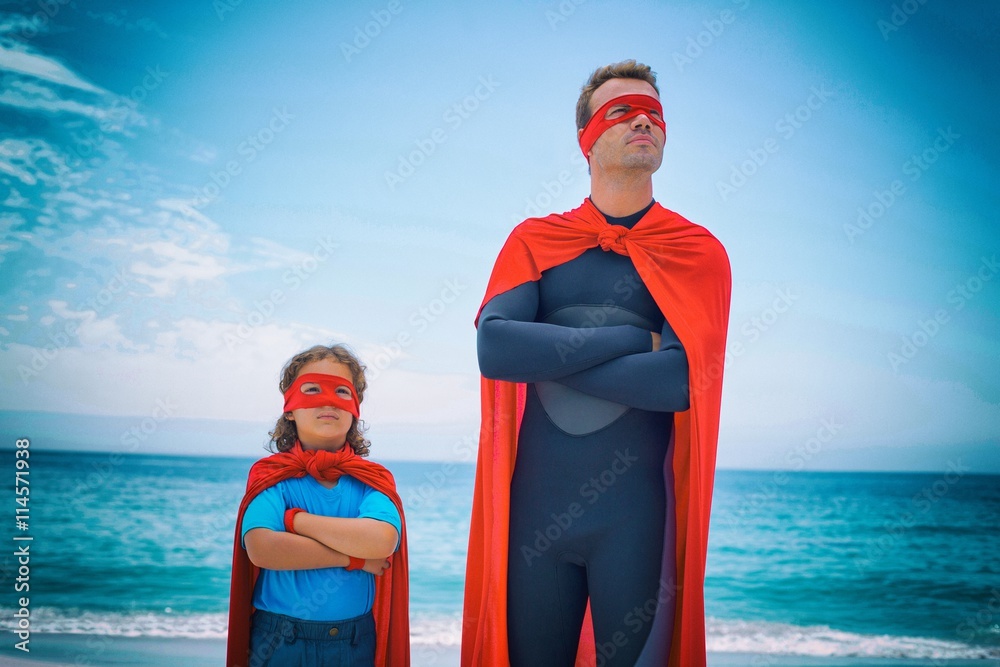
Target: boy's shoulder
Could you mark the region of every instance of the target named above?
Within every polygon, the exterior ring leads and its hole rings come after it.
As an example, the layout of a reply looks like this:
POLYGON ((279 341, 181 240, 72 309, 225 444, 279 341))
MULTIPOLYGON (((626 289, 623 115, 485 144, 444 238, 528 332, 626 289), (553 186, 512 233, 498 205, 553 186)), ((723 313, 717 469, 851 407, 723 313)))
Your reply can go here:
POLYGON ((293 490, 319 493, 326 492, 331 495, 339 494, 364 495, 371 493, 379 493, 378 491, 364 482, 348 474, 343 474, 334 487, 326 489, 314 479, 307 475, 299 477, 293 477, 280 481, 270 488, 280 491, 285 490, 293 490))

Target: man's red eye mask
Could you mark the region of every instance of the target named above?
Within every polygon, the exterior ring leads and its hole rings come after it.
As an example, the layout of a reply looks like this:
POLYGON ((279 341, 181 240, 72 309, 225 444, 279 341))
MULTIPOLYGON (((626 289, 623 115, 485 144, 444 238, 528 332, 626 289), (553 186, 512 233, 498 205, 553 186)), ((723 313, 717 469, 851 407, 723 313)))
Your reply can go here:
POLYGON ((630 94, 613 98, 596 111, 586 125, 580 138, 580 146, 585 156, 589 161, 589 153, 594 144, 601 135, 612 126, 629 120, 641 114, 645 114, 655 126, 666 132, 665 124, 662 114, 662 107, 659 101, 652 96, 641 94, 630 94), (621 115, 611 118, 606 118, 607 112, 613 107, 618 105, 626 105, 631 107, 621 115))
POLYGON ((307 373, 299 376, 285 392, 284 412, 290 412, 297 409, 333 406, 348 411, 355 417, 359 417, 359 405, 356 389, 350 379, 332 375, 316 373, 307 373), (311 393, 303 393, 302 386, 307 383, 318 385, 319 390, 311 393), (337 390, 344 387, 348 388, 351 394, 350 398, 339 395, 337 390))

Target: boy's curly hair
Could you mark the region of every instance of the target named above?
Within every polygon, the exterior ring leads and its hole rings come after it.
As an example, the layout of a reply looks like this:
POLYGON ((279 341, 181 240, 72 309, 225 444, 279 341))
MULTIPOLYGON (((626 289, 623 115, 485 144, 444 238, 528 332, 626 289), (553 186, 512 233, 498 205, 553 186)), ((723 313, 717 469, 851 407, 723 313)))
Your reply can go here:
MULTIPOLYGON (((359 404, 363 401, 364 393, 367 388, 365 373, 366 368, 354 354, 344 345, 336 344, 331 346, 317 345, 292 357, 283 368, 278 390, 283 394, 292 385, 302 366, 308 363, 328 358, 334 359, 348 366, 351 372, 351 379, 355 387, 359 404)), ((280 452, 291 450, 297 438, 297 432, 294 421, 287 419, 287 413, 283 413, 276 423, 274 430, 269 433, 271 441, 280 452)), ((354 419, 346 437, 348 443, 358 456, 368 456, 371 442, 362 434, 368 428, 361 419, 354 419)))

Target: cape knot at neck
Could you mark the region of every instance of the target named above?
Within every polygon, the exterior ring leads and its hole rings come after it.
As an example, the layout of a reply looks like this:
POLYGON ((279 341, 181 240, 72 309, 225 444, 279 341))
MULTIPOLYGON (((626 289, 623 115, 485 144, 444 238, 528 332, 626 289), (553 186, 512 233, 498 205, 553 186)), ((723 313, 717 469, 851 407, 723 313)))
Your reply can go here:
POLYGON ((307 458, 305 465, 306 470, 309 475, 317 479, 329 481, 336 481, 342 474, 339 464, 344 460, 344 456, 337 456, 342 452, 333 453, 319 450, 311 453, 307 458))
POLYGON ((598 241, 603 251, 613 251, 619 254, 628 256, 628 252, 625 246, 625 239, 630 229, 620 225, 610 225, 598 234, 598 241))

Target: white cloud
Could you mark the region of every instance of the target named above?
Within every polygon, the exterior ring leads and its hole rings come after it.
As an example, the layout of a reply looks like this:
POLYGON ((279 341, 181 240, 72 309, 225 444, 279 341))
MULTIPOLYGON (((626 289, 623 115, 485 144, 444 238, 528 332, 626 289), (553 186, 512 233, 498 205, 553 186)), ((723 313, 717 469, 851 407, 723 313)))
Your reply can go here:
POLYGON ((454 425, 467 423, 480 415, 479 375, 424 373, 390 367, 376 375, 376 379, 372 381, 364 405, 365 418, 376 424, 454 425))
POLYGON ((994 440, 1000 431, 1000 406, 986 401, 960 382, 933 380, 891 372, 889 368, 846 357, 841 351, 790 350, 780 345, 773 349, 762 349, 734 361, 726 371, 720 439, 720 463, 726 465, 773 465, 817 435, 824 422, 837 424, 836 430, 813 459, 820 465, 826 453, 865 445, 904 452, 912 446, 948 446, 994 440))
POLYGON ((35 22, 30 17, 18 15, 10 14, 0 18, 0 35, 5 35, 17 32, 23 33, 21 34, 39 32, 35 22))
POLYGON ((11 188, 7 198, 3 203, 4 208, 17 208, 28 207, 31 201, 24 197, 15 188, 11 188))
POLYGON ((17 145, 25 143, 7 139, 9 140, 0 141, 0 171, 9 175, 30 186, 35 185, 38 181, 32 169, 26 168, 25 161, 25 155, 23 147, 17 145))
POLYGON ((0 141, 0 171, 5 172, 27 185, 43 184, 63 188, 79 186, 89 179, 89 173, 72 169, 65 153, 52 147, 46 140, 35 138, 21 139, 7 138, 0 141))
POLYGON ((55 59, 21 50, 8 48, 0 44, 0 69, 29 75, 50 82, 84 91, 101 95, 109 94, 107 91, 84 80, 55 59))
POLYGON ((78 324, 71 328, 81 346, 85 348, 104 347, 114 350, 135 350, 139 347, 122 334, 118 321, 118 315, 111 315, 102 319, 96 311, 88 310, 73 311, 65 301, 53 300, 48 303, 54 314, 61 318, 71 320, 79 320, 78 324))
POLYGON ((141 214, 142 208, 130 206, 124 203, 128 199, 127 194, 122 193, 117 196, 105 191, 91 192, 92 196, 85 196, 78 190, 61 190, 47 195, 47 200, 62 202, 92 211, 105 210, 114 210, 122 214, 141 214))
MULTIPOLYGON (((53 312, 79 323, 89 343, 106 343, 95 347, 60 346, 57 341, 46 349, 12 343, 6 348, 4 364, 0 365, 0 381, 16 391, 5 392, 0 409, 136 416, 147 415, 160 401, 172 406, 174 416, 185 419, 239 420, 269 424, 281 413, 281 397, 277 387, 280 369, 295 354, 315 344, 346 342, 372 367, 371 352, 381 347, 336 331, 295 323, 268 322, 255 328, 188 317, 173 323, 157 335, 155 348, 127 349, 124 344, 112 345, 118 334, 114 317, 99 319, 95 313, 71 310, 65 303, 52 303, 53 312)), ((479 412, 478 375, 418 373, 393 366, 383 370, 372 380, 361 413, 375 433, 389 435, 379 441, 379 457, 440 458, 449 456, 450 448, 458 433, 475 432, 479 412), (414 442, 426 443, 414 452, 414 442)))
POLYGON ((53 312, 78 322, 84 342, 105 344, 85 349, 55 340, 45 349, 14 343, 8 346, 0 373, 0 380, 19 390, 4 393, 2 409, 47 411, 116 415, 144 415, 157 400, 169 398, 177 407, 177 417, 257 421, 275 418, 282 408, 277 387, 278 373, 291 356, 315 344, 342 341, 361 346, 340 332, 299 324, 268 323, 255 327, 185 317, 157 335, 155 348, 128 347, 121 341, 114 316, 101 319, 92 312, 70 310, 65 303, 52 303, 53 312), (52 383, 58 385, 58 391, 51 390, 52 383))
MULTIPOLYGON (((133 98, 115 94, 86 80, 53 57, 36 52, 29 46, 13 41, 0 46, 0 73, 5 74, 3 88, 0 92, 0 105, 11 107, 27 112, 40 112, 47 115, 72 115, 77 126, 79 119, 86 119, 92 125, 81 132, 81 137, 73 140, 80 142, 81 155, 85 157, 98 152, 106 153, 117 146, 108 136, 116 133, 134 137, 131 128, 150 125, 150 121, 139 111, 133 98)), ((23 19, 19 22, 9 21, 0 26, 0 31, 35 29, 23 19)), ((160 83, 158 79, 149 85, 154 87, 160 83)))
POLYGON ((308 253, 293 249, 272 240, 259 237, 251 237, 249 241, 254 255, 263 260, 265 266, 272 267, 287 266, 301 262, 310 256, 308 253))
POLYGON ((168 297, 177 292, 180 283, 191 283, 214 280, 224 275, 229 271, 224 260, 207 254, 193 252, 177 244, 164 241, 157 241, 146 243, 131 243, 128 251, 144 258, 133 262, 127 267, 138 282, 145 284, 151 289, 153 297, 168 297))
POLYGON ((0 105, 4 105, 29 110, 39 110, 51 113, 69 113, 89 118, 95 121, 99 121, 107 117, 109 111, 101 105, 88 104, 75 100, 60 97, 57 91, 49 87, 31 81, 14 79, 8 82, 6 87, 0 95, 0 105))
POLYGON ((189 158, 193 161, 203 164, 212 164, 218 157, 218 150, 216 147, 205 145, 200 145, 189 154, 189 158))

